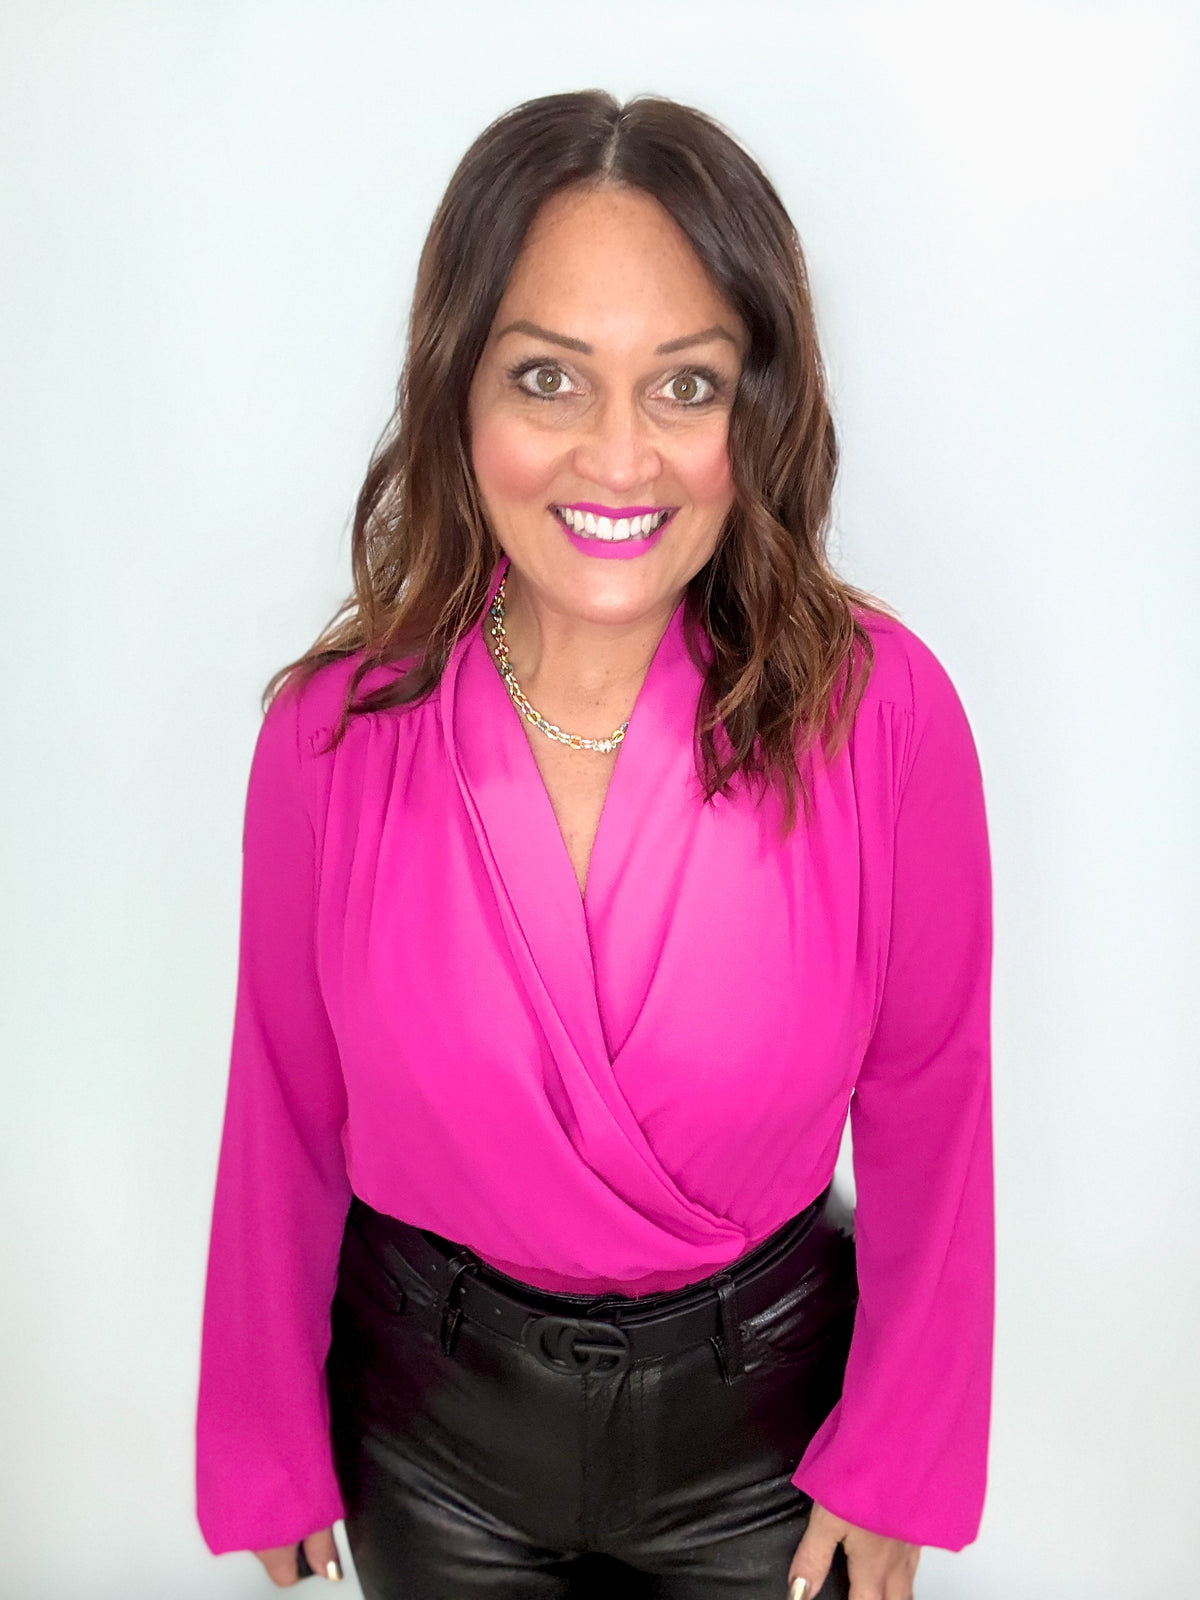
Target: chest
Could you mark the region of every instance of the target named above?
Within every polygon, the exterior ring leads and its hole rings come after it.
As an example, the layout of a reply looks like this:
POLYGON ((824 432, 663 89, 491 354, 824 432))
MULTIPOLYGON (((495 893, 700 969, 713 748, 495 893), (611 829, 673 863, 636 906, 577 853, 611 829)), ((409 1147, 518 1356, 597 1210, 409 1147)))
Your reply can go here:
POLYGON ((546 737, 534 729, 527 729, 527 737, 549 799, 581 893, 585 890, 589 863, 601 813, 620 749, 607 753, 573 750, 546 737))
POLYGON ((629 1137, 647 1137, 669 1170, 690 1171, 702 1151, 725 1216, 729 1174, 794 1171, 794 1147, 746 1152, 753 1129, 772 1139, 803 1127, 825 1148, 824 1117, 842 1114, 863 1018, 869 1016, 876 968, 872 886, 851 869, 859 817, 848 801, 822 809, 820 825, 778 849, 776 819, 755 803, 704 806, 695 799, 689 750, 667 762, 661 745, 634 737, 608 755, 524 743, 498 761, 493 719, 463 719, 469 760, 453 769, 432 737, 419 762, 382 761, 378 793, 348 772, 344 804, 331 804, 321 849, 316 957, 358 1127, 387 1129, 387 1168, 420 1171, 430 1149, 443 1152, 436 1193, 490 1193, 467 1176, 517 1149, 562 1149, 579 1181, 612 1160, 611 1188, 641 1197, 642 1215, 658 1214, 662 1194, 643 1195, 644 1166, 629 1150, 629 1137), (464 1165, 446 1178, 447 1134, 452 1127, 464 1165), (545 1140, 556 1119, 564 1137, 545 1140))

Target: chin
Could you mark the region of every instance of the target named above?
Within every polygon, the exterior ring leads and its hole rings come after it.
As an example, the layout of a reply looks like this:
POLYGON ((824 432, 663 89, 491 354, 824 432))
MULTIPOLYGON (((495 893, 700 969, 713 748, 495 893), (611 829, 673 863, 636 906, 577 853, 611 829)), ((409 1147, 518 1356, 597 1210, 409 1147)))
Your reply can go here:
POLYGON ((584 574, 569 585, 557 589, 563 608, 587 621, 615 626, 632 624, 668 609, 673 609, 683 586, 664 582, 660 574, 657 582, 649 572, 643 575, 626 570, 631 563, 617 562, 595 562, 596 567, 604 566, 602 572, 584 574))

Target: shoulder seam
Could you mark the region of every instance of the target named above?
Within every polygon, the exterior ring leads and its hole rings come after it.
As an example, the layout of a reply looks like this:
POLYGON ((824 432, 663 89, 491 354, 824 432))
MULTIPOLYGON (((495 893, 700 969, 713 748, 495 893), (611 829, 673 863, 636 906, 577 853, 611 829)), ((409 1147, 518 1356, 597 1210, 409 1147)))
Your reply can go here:
POLYGON ((915 755, 918 741, 915 735, 916 725, 916 688, 910 653, 906 648, 904 652, 904 664, 909 690, 909 731, 904 754, 904 770, 898 787, 896 799, 897 816, 902 803, 915 762, 915 755))
MULTIPOLYGON (((872 642, 875 655, 871 673, 864 691, 863 700, 872 699, 881 704, 889 704, 915 721, 916 695, 910 652, 903 635, 912 633, 900 619, 872 613, 872 620, 884 624, 878 631, 893 641, 892 646, 903 657, 908 693, 908 703, 900 701, 895 692, 886 688, 876 688, 874 681, 876 677, 875 665, 879 657, 879 641, 873 638, 872 642)), ((873 631, 868 623, 868 633, 873 631)))
POLYGON ((301 737, 301 696, 293 688, 283 691, 289 694, 292 701, 291 715, 293 722, 293 733, 299 795, 301 806, 308 824, 314 848, 316 844, 316 832, 311 801, 309 769, 301 737))

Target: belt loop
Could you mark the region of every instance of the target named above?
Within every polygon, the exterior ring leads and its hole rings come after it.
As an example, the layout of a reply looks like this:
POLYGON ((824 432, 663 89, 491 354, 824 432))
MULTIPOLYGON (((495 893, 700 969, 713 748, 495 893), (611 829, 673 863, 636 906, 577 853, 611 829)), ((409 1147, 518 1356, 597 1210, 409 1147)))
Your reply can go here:
POLYGON ((736 1297, 735 1283, 730 1273, 724 1272, 715 1277, 714 1284, 718 1297, 721 1327, 721 1335, 711 1338, 721 1367, 723 1380, 729 1386, 744 1370, 744 1364, 736 1297))
POLYGON ((479 1264, 478 1259, 470 1252, 461 1249, 447 1262, 451 1275, 444 1302, 439 1337, 442 1349, 448 1355, 452 1353, 455 1338, 462 1315, 461 1304, 462 1293, 465 1287, 461 1285, 465 1274, 476 1271, 479 1264))

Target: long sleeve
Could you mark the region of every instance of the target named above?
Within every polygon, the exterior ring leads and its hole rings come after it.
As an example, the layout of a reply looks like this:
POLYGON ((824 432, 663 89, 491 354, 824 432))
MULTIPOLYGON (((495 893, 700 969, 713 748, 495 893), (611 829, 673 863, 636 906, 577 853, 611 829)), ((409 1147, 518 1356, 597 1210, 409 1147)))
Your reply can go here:
POLYGON ((297 695, 286 689, 271 705, 260 729, 250 770, 244 819, 239 963, 229 1077, 213 1207, 202 1333, 196 1440, 197 1511, 201 1531, 212 1552, 279 1546, 335 1522, 344 1512, 332 1465, 323 1369, 343 1226, 351 1194, 340 1137, 347 1107, 339 1054, 318 985, 315 958, 315 847, 300 758, 297 695))
POLYGON ((832 1513, 856 1525, 913 1543, 959 1550, 977 1536, 984 1500, 991 1389, 994 1251, 990 1044, 992 921, 990 858, 980 766, 965 713, 945 670, 919 641, 909 654, 914 706, 912 732, 896 817, 891 935, 882 1001, 851 1101, 860 1297, 842 1398, 806 1450, 792 1481, 832 1513))

